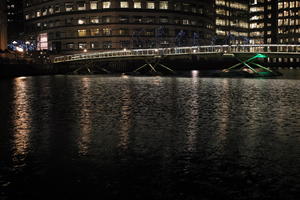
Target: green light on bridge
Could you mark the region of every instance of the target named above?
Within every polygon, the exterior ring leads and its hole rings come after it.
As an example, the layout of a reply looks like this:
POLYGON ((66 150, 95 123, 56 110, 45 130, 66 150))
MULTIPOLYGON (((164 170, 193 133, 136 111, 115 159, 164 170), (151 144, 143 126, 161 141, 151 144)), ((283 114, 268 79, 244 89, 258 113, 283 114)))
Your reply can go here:
POLYGON ((268 58, 268 56, 264 54, 257 54, 252 58, 268 58))

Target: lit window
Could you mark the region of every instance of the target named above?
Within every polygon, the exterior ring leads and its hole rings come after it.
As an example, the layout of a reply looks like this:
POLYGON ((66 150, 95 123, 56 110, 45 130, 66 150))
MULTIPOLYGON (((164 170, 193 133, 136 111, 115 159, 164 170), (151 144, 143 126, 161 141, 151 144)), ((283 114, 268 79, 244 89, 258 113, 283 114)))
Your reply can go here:
POLYGON ((111 2, 110 1, 107 1, 103 2, 103 9, 105 9, 110 8, 111 4, 111 2))
POLYGON ((76 3, 78 4, 78 10, 86 10, 86 6, 85 2, 81 1, 76 3))
POLYGON ((90 22, 94 24, 100 23, 99 22, 99 18, 97 17, 91 17, 90 22))
POLYGON ((183 25, 189 25, 190 24, 188 19, 183 19, 182 23, 183 21, 183 25))
POLYGON ((98 42, 91 42, 90 45, 91 48, 94 49, 98 48, 98 42))
POLYGON ((139 9, 142 7, 141 4, 141 2, 134 2, 134 8, 139 9))
POLYGON ((37 40, 37 50, 47 50, 48 48, 48 34, 46 33, 41 33, 43 34, 39 34, 37 40))
POLYGON ((128 29, 120 29, 119 31, 119 35, 128 35, 129 31, 128 33, 128 29))
POLYGON ((78 48, 81 49, 87 49, 87 43, 78 43, 78 48))
POLYGON ((109 36, 110 34, 111 36, 111 29, 109 28, 103 28, 103 35, 109 36))
POLYGON ((79 25, 86 24, 86 19, 78 19, 78 23, 79 25))
POLYGON ((66 46, 67 49, 74 49, 75 45, 74 47, 74 43, 67 43, 66 46))
POLYGON ((78 36, 81 37, 87 36, 87 31, 84 29, 80 29, 82 30, 78 30, 78 36))
POLYGON ((90 4, 90 9, 93 10, 98 9, 98 6, 97 1, 91 1, 90 4))
POLYGON ((96 36, 100 34, 100 32, 98 28, 94 29, 91 29, 91 36, 96 36))
POLYGON ((163 10, 168 9, 168 1, 160 1, 159 4, 159 8, 161 9, 165 9, 163 10))
POLYGON ((41 11, 37 11, 36 14, 37 17, 40 17, 41 15, 41 11))
POLYGON ((147 9, 155 9, 155 3, 153 2, 147 2, 147 9))
POLYGON ((49 7, 48 10, 49 14, 53 14, 54 12, 54 11, 53 7, 49 7))
POLYGON ((68 12, 73 10, 73 3, 65 3, 65 10, 68 12))
POLYGON ((120 8, 128 8, 129 6, 128 2, 126 1, 121 1, 120 4, 120 8))

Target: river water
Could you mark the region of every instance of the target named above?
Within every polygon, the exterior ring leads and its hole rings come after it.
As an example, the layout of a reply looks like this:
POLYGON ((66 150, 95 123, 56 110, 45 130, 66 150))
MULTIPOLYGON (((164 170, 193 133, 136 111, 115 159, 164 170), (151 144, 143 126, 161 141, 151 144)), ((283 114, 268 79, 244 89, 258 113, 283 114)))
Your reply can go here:
POLYGON ((189 77, 146 77, 87 75, 24 77, 0 80, 0 199, 73 199, 80 196, 84 199, 189 199, 297 199, 300 189, 300 70, 284 70, 285 76, 274 79, 220 78, 200 78, 197 71, 192 71, 189 77))

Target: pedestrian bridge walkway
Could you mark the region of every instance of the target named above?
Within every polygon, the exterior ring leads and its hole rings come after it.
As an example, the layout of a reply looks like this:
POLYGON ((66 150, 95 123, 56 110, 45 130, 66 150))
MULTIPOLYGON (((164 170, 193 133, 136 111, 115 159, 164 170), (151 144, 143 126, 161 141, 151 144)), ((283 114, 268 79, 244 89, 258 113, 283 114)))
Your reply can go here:
POLYGON ((200 46, 181 47, 165 48, 141 49, 129 49, 110 51, 93 52, 89 53, 84 53, 69 55, 59 56, 54 58, 53 63, 60 63, 76 61, 91 60, 103 60, 101 59, 115 60, 125 58, 136 59, 140 59, 162 57, 178 56, 189 55, 198 55, 207 56, 211 55, 230 56, 234 56, 237 54, 253 55, 254 54, 264 54, 270 57, 275 56, 295 58, 300 59, 300 45, 296 45, 282 44, 279 45, 275 44, 269 44, 267 45, 222 45, 200 46))

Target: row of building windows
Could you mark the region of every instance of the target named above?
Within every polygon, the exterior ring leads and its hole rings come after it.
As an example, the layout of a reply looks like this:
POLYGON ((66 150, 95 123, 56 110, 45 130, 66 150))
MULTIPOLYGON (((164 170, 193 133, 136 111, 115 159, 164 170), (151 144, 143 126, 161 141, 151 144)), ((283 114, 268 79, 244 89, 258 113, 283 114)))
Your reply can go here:
POLYGON ((89 18, 85 17, 77 19, 69 18, 65 20, 65 24, 68 25, 75 25, 94 24, 98 24, 103 23, 101 24, 112 23, 132 23, 137 24, 141 23, 146 24, 150 24, 159 23, 166 24, 170 23, 170 24, 191 25, 202 25, 203 22, 190 19, 174 18, 165 17, 145 16, 135 16, 131 17, 125 16, 115 16, 117 17, 109 16, 104 16, 100 17, 96 16, 95 17, 91 17, 89 18))
MULTIPOLYGON (((90 1, 89 8, 85 2, 77 2, 76 6, 75 7, 74 3, 68 2, 70 3, 65 3, 64 6, 57 5, 51 6, 47 8, 40 9, 36 11, 26 14, 25 15, 25 19, 27 20, 38 17, 45 16, 66 11, 64 12, 78 11, 82 11, 90 9, 91 10, 103 9, 107 9, 112 8, 111 3, 110 1, 106 1, 102 2, 102 6, 100 8, 98 1, 90 1)), ((157 7, 154 1, 147 1, 144 8, 141 2, 133 2, 133 7, 130 7, 130 5, 128 1, 120 1, 120 3, 119 8, 150 9, 154 9, 167 10, 169 9, 169 5, 168 1, 160 1, 157 7)), ((185 3, 181 4, 176 4, 175 2, 174 6, 174 10, 177 11, 182 11, 196 13, 203 14, 204 10, 203 8, 197 8, 196 5, 193 5, 185 3)))
POLYGON ((295 8, 299 8, 300 6, 300 2, 297 0, 287 0, 289 1, 282 2, 278 2, 278 9, 283 9, 287 8, 288 9, 295 8))
POLYGON ((241 28, 248 29, 248 24, 249 26, 248 22, 245 22, 237 20, 228 20, 217 18, 216 21, 216 25, 219 26, 225 26, 236 27, 241 28))
POLYGON ((143 41, 143 44, 138 43, 140 42, 135 41, 125 40, 120 40, 122 41, 115 42, 115 43, 111 41, 105 41, 101 42, 97 41, 87 42, 74 42, 66 43, 63 47, 67 50, 82 50, 84 51, 88 49, 94 50, 92 49, 110 49, 114 47, 115 48, 129 48, 133 46, 136 47, 142 47, 140 46, 149 47, 154 47, 158 45, 170 46, 170 42, 168 41, 160 41, 159 44, 155 40, 151 40, 143 41))
MULTIPOLYGON (((76 19, 70 18, 68 18, 64 20, 57 20, 46 22, 40 22, 36 23, 37 28, 44 28, 42 29, 64 26, 85 25, 105 24, 118 23, 123 23, 144 24, 158 24, 156 23, 162 24, 189 25, 193 26, 204 27, 204 25, 202 21, 198 21, 190 19, 183 19, 177 18, 171 19, 167 17, 163 17, 145 16, 146 17, 140 16, 135 16, 131 18, 124 16, 115 17, 109 16, 104 16, 100 17, 96 16, 95 17, 83 18, 76 19)), ((206 28, 211 28, 210 26, 206 28)))
POLYGON ((185 38, 186 37, 193 37, 195 33, 196 33, 199 38, 203 38, 203 33, 197 31, 177 29, 172 30, 172 31, 166 28, 162 29, 154 29, 156 28, 148 29, 126 29, 128 28, 113 29, 106 27, 102 28, 82 29, 74 30, 70 30, 63 32, 64 31, 58 32, 53 32, 49 33, 49 38, 50 40, 60 38, 86 37, 101 36, 134 36, 138 37, 143 36, 157 36, 162 38, 163 37, 174 37, 178 35, 183 30, 185 38))
MULTIPOLYGON (((174 45, 175 42, 176 44, 176 41, 166 40, 161 40, 159 41, 151 39, 147 39, 142 41, 130 40, 124 40, 114 41, 114 42, 110 40, 98 41, 94 41, 86 42, 88 41, 68 42, 64 44, 63 43, 63 48, 67 50, 75 50, 102 49, 121 48, 142 47, 147 47, 151 48, 155 47, 160 46, 168 47, 174 45)), ((184 41, 187 43, 191 43, 193 41, 184 41)), ((51 46, 54 48, 55 44, 51 46)))
POLYGON ((238 37, 248 37, 248 33, 246 32, 231 31, 233 30, 229 31, 227 31, 220 29, 216 29, 216 34, 222 36, 229 36, 227 35, 231 34, 238 37))
POLYGON ((217 0, 215 2, 216 6, 222 6, 233 9, 238 9, 247 11, 248 9, 248 5, 246 4, 241 3, 233 1, 217 0))

